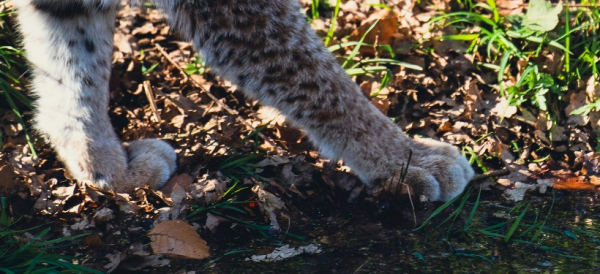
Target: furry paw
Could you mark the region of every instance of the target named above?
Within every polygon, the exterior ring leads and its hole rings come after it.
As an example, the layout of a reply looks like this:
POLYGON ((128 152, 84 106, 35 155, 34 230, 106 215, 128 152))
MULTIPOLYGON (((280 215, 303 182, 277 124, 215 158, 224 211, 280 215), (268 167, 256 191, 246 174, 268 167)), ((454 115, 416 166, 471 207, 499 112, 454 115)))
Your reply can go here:
POLYGON ((148 186, 154 189, 158 189, 164 185, 176 170, 176 160, 177 156, 172 147, 163 141, 156 139, 141 139, 128 143, 124 144, 129 162, 127 172, 123 181, 114 187, 116 191, 130 191, 137 187, 148 186))
POLYGON ((401 175, 398 167, 406 164, 408 157, 404 158, 404 162, 396 163, 396 167, 394 173, 386 178, 379 180, 371 190, 371 195, 380 196, 385 194, 398 195, 401 193, 409 193, 418 197, 423 197, 430 201, 448 201, 461 194, 473 176, 474 172, 466 158, 462 156, 457 148, 449 144, 429 139, 414 139, 410 147, 412 154, 407 170, 406 175, 403 182, 401 182, 401 175))
MULTIPOLYGON (((129 192, 138 187, 147 186, 157 189, 163 186, 174 172, 176 168, 176 155, 172 147, 163 141, 156 139, 143 139, 123 144, 123 146, 116 140, 93 148, 89 154, 83 156, 73 151, 65 155, 66 163, 79 163, 69 165, 72 174, 80 181, 89 181, 93 186, 105 190, 113 190, 119 192, 129 192), (79 172, 71 166, 81 167, 79 172)), ((64 152, 66 150, 58 150, 64 152)))

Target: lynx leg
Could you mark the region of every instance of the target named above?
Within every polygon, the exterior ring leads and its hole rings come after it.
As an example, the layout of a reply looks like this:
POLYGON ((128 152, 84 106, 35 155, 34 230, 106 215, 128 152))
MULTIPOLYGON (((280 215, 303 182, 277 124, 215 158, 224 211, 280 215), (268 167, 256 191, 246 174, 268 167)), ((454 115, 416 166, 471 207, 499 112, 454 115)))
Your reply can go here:
POLYGON ((161 186, 175 169, 175 153, 166 143, 156 140, 145 140, 143 146, 132 143, 126 151, 117 138, 107 114, 109 96, 108 83, 110 75, 113 31, 118 0, 94 0, 72 1, 37 0, 20 0, 14 2, 18 9, 18 20, 23 36, 23 43, 33 71, 32 90, 36 100, 35 128, 47 139, 74 177, 80 180, 89 180, 99 188, 127 191, 142 185, 161 186))
POLYGON ((454 147, 437 142, 433 143, 416 142, 406 137, 398 127, 372 105, 339 65, 307 23, 296 0, 220 0, 173 0, 169 1, 156 1, 166 12, 175 28, 190 39, 203 55, 205 61, 223 76, 237 85, 249 95, 260 100, 264 104, 276 107, 299 127, 303 129, 327 157, 342 158, 367 185, 376 188, 381 180, 392 177, 407 160, 411 149, 420 148, 414 155, 408 177, 419 195, 424 195, 431 200, 448 200, 460 194, 473 175, 473 171, 467 162, 454 147))

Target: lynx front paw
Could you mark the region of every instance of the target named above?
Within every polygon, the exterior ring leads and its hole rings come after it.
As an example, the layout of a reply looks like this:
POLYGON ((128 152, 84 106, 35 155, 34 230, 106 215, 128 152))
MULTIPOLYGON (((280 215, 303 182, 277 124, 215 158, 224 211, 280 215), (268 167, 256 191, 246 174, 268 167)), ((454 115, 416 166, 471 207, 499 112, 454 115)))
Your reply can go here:
POLYGON ((156 139, 141 139, 125 144, 126 153, 129 161, 128 165, 128 169, 124 180, 115 186, 115 191, 130 191, 137 187, 148 186, 154 189, 158 189, 164 185, 175 171, 176 167, 176 160, 177 156, 172 147, 163 141, 156 139))
MULTIPOLYGON (((428 139, 414 139, 411 149, 412 151, 412 156, 408 166, 407 172, 404 182, 407 185, 402 185, 400 178, 400 167, 408 161, 407 157, 394 163, 396 167, 389 169, 394 172, 386 178, 377 182, 371 192, 374 195, 380 196, 385 193, 389 193, 396 195, 409 189, 410 194, 418 197, 423 196, 430 201, 448 201, 461 194, 473 176, 474 172, 466 158, 460 154, 457 148, 449 144, 428 139)), ((399 155, 406 155, 406 153, 399 153, 399 155)))
MULTIPOLYGON (((74 152, 66 154, 67 163, 79 163, 69 165, 82 168, 79 170, 70 168, 72 174, 80 181, 87 181, 96 187, 105 190, 113 190, 119 192, 129 192, 138 187, 149 186, 154 189, 162 187, 174 172, 176 168, 176 155, 173 149, 166 143, 160 140, 154 139, 143 139, 124 144, 123 147, 115 138, 114 142, 107 142, 101 146, 94 147, 89 154, 82 155, 74 152)), ((58 150, 63 153, 66 150, 58 150)))

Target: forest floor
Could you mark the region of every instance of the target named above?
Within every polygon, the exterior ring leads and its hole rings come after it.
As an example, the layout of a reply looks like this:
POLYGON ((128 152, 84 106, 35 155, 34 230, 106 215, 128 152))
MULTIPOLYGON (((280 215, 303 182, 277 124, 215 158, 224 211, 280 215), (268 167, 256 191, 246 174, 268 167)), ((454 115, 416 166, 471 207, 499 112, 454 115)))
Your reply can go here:
MULTIPOLYGON (((73 257, 67 260, 105 272, 141 271, 175 273, 279 273, 283 271, 315 273, 479 271, 571 271, 575 264, 582 270, 597 271, 600 242, 598 190, 600 183, 600 105, 576 116, 572 112, 599 101, 600 89, 597 72, 571 60, 580 69, 579 76, 564 82, 566 54, 549 43, 515 43, 523 55, 515 54, 503 62, 502 46, 477 45, 464 34, 486 33, 481 25, 441 25, 436 17, 465 8, 455 1, 351 0, 341 3, 334 31, 328 44, 367 97, 409 135, 440 140, 459 146, 478 174, 491 174, 471 183, 465 193, 447 204, 424 202, 406 196, 374 202, 358 179, 342 165, 322 158, 301 131, 288 126, 284 116, 246 97, 235 86, 211 72, 194 52, 191 44, 172 32, 160 11, 149 6, 142 9, 125 6, 118 15, 111 83, 110 116, 118 136, 125 141, 141 138, 160 138, 172 144, 178 155, 178 171, 161 191, 142 188, 131 194, 103 192, 73 181, 49 146, 21 124, 18 116, 7 102, 0 101, 0 189, 2 213, 10 216, 11 229, 31 229, 16 236, 22 242, 68 238, 71 245, 44 251, 73 257), (363 40, 367 44, 353 53, 353 47, 346 42, 363 40), (41 239, 34 238, 49 227, 41 239)), ((326 40, 335 7, 304 0, 305 11, 314 29, 326 40)), ((527 5, 520 1, 496 1, 500 17, 527 11, 527 5)), ((27 123, 32 116, 25 104, 17 103, 27 123)), ((7 16, 3 31, 16 29, 7 16)), ((559 37, 562 30, 557 26, 547 37, 559 37)))

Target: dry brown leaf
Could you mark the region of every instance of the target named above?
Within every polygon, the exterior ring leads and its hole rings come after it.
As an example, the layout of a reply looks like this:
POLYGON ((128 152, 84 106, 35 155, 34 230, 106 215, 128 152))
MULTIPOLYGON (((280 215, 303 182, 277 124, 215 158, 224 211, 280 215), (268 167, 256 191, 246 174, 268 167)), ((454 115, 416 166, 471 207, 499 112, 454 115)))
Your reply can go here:
POLYGON ((591 126, 593 131, 596 132, 600 132, 600 111, 592 111, 594 112, 590 112, 589 117, 590 117, 590 121, 592 121, 591 126))
POLYGON ((151 241, 151 246, 154 253, 157 254, 187 259, 203 259, 210 256, 209 248, 204 240, 199 235, 193 227, 186 222, 182 221, 174 220, 172 221, 166 221, 157 225, 147 234, 151 241))
POLYGON ((183 188, 186 189, 193 183, 194 179, 190 175, 186 173, 181 173, 183 174, 178 174, 174 176, 160 189, 166 197, 170 197, 173 190, 176 185, 178 185, 183 188))
POLYGON ((581 174, 589 176, 596 175, 600 175, 600 153, 590 152, 586 153, 582 151, 578 152, 575 152, 576 157, 575 160, 575 164, 582 166, 581 170, 581 174))
POLYGON ((125 54, 132 54, 133 52, 132 45, 131 47, 133 41, 132 36, 128 34, 119 29, 118 28, 115 32, 114 37, 114 43, 113 43, 116 48, 118 52, 125 54))
POLYGON ((112 210, 108 208, 103 208, 99 210, 93 215, 93 220, 99 223, 105 223, 111 221, 115 218, 115 216, 112 210))
POLYGON ((138 202, 132 201, 131 195, 123 193, 116 193, 114 199, 120 210, 122 212, 130 214, 134 214, 138 212, 141 208, 137 203, 138 202))
POLYGON ((523 9, 525 5, 523 0, 496 0, 496 4, 498 9, 498 13, 503 16, 514 15, 523 13, 523 9))
POLYGON ((205 223, 205 227, 211 231, 212 233, 216 233, 217 229, 218 226, 223 222, 227 222, 228 220, 222 217, 217 216, 210 213, 207 213, 207 218, 205 223))
MULTIPOLYGON (((290 127, 277 125, 274 127, 275 131, 275 136, 287 147, 294 153, 293 149, 296 145, 300 144, 305 137, 305 133, 300 130, 290 127)), ((302 152, 297 152, 300 153, 302 152)))
POLYGON ((589 121, 589 116, 585 115, 570 115, 571 112, 579 108, 588 104, 589 102, 587 96, 586 91, 581 91, 577 92, 571 92, 566 95, 565 98, 570 104, 565 108, 565 112, 568 116, 568 122, 572 124, 576 124, 581 126, 586 125, 589 121))
POLYGON ((375 98, 371 100, 371 103, 384 114, 388 115, 387 114, 391 105, 391 102, 387 99, 383 99, 375 98))
POLYGON ((505 166, 510 172, 509 174, 500 177, 497 182, 504 186, 510 187, 514 186, 518 182, 524 182, 531 178, 532 176, 531 172, 524 166, 510 163, 505 166))
POLYGON ((281 155, 274 155, 274 156, 267 158, 266 158, 255 164, 255 167, 260 167, 275 166, 283 164, 290 163, 291 161, 289 157, 281 155))
POLYGON ((594 176, 595 177, 593 182, 585 176, 575 176, 577 177, 572 177, 565 180, 558 180, 558 182, 552 186, 553 188, 561 190, 572 191, 598 191, 598 186, 593 183, 597 182, 598 178, 594 176))
POLYGON ((256 193, 258 197, 259 204, 262 211, 266 212, 271 222, 271 228, 277 231, 281 229, 277 221, 277 215, 284 213, 282 212, 285 208, 285 203, 279 198, 273 194, 263 189, 261 185, 257 184, 251 190, 256 193))
POLYGON ((0 191, 9 191, 17 187, 20 184, 16 181, 17 175, 14 171, 14 168, 10 165, 3 165, 5 166, 0 166, 0 191))
POLYGON ((592 75, 588 80, 586 83, 585 91, 589 99, 598 98, 600 98, 600 84, 597 79, 595 75, 592 75))
POLYGON ((146 23, 140 27, 134 28, 131 34, 133 35, 144 34, 156 34, 157 32, 157 30, 152 23, 148 22, 146 23))
POLYGON ((508 100, 503 97, 499 99, 501 100, 496 105, 491 111, 491 113, 497 116, 505 118, 509 118, 516 114, 518 108, 514 106, 510 106, 508 100))
POLYGON ((99 236, 98 234, 93 234, 88 236, 87 236, 83 239, 83 243, 87 246, 91 247, 92 248, 98 248, 103 246, 103 244, 102 240, 99 236))
POLYGON ((263 124, 269 123, 277 125, 283 125, 286 119, 287 118, 276 109, 271 107, 265 106, 261 106, 256 113, 256 117, 261 120, 263 124))
MULTIPOLYGON (((373 14, 367 19, 363 21, 363 24, 350 35, 350 40, 355 41, 359 41, 364 36, 364 43, 376 45, 392 45, 394 41, 393 37, 396 32, 398 23, 398 16, 394 12, 387 9, 383 9, 378 12, 373 14), (366 31, 377 21, 377 25, 365 36, 366 31)), ((374 56, 374 48, 362 46, 359 51, 363 56, 374 56)))
POLYGON ((202 204, 208 204, 216 202, 220 200, 223 196, 225 192, 228 183, 224 180, 216 179, 209 179, 205 177, 199 179, 199 182, 190 186, 189 193, 191 197, 197 201, 202 204))

